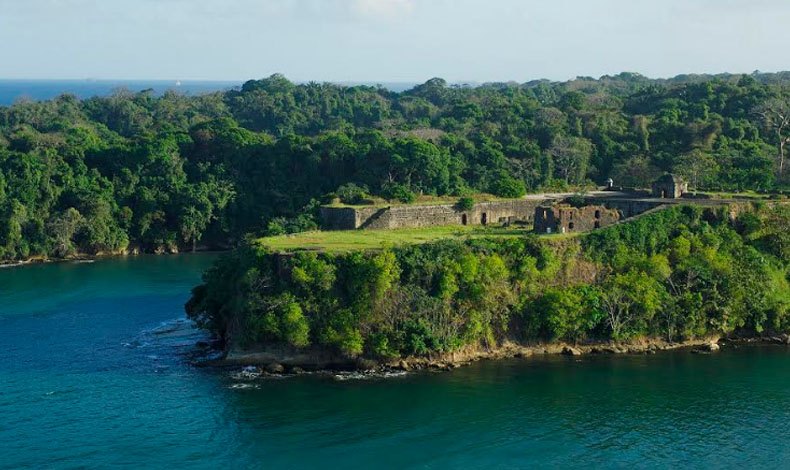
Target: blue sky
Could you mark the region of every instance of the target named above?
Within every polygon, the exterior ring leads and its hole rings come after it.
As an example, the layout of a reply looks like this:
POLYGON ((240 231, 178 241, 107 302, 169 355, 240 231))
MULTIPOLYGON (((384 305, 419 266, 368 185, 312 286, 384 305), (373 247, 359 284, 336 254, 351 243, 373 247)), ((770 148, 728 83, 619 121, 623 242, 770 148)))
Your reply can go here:
POLYGON ((438 75, 451 81, 525 81, 536 78, 567 79, 580 75, 595 76, 631 71, 658 78, 681 73, 775 71, 790 67, 784 60, 787 54, 787 20, 790 16, 790 1, 779 0, 0 0, 0 78, 214 79, 239 80, 264 77, 279 71, 294 80, 341 81, 423 81, 438 75))

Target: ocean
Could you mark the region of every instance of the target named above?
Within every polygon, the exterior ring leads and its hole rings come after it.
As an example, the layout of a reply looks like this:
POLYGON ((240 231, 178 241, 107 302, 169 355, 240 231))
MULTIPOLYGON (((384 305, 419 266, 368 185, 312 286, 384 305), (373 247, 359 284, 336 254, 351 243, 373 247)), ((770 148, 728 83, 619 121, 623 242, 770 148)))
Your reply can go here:
POLYGON ((696 355, 681 351, 635 356, 538 357, 478 363, 446 373, 417 373, 392 377, 309 375, 281 378, 245 378, 229 371, 194 366, 206 336, 184 318, 183 305, 202 273, 216 257, 210 254, 169 256, 141 256, 82 263, 56 263, 0 269, 0 470, 104 468, 123 469, 451 469, 614 468, 645 469, 688 468, 786 468, 790 457, 790 439, 783 434, 790 415, 790 350, 784 346, 725 347, 715 355, 696 355))

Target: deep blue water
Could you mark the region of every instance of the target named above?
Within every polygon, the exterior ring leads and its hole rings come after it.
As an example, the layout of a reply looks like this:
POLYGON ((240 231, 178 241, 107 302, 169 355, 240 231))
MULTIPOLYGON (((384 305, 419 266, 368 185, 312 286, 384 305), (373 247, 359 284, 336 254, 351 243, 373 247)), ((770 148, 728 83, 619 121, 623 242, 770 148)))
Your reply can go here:
POLYGON ((205 337, 183 320, 183 302, 213 255, 186 255, 105 260, 90 264, 61 263, 0 270, 0 469, 63 469, 92 468, 165 469, 183 468, 296 469, 417 468, 427 469, 594 468, 786 468, 790 459, 790 352, 779 346, 726 348, 718 355, 693 355, 685 351, 646 356, 547 358, 481 363, 444 374, 415 374, 402 377, 341 381, 325 375, 239 382, 225 372, 190 366, 196 343, 205 337))

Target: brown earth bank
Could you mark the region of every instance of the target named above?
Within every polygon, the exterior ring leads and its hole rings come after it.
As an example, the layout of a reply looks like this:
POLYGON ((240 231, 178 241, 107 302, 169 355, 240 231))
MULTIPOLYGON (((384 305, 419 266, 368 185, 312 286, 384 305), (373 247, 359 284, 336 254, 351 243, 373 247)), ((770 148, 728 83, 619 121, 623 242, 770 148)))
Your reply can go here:
POLYGON ((679 342, 669 342, 662 339, 645 339, 629 342, 600 342, 573 345, 559 342, 523 344, 507 341, 494 348, 473 347, 469 346, 451 353, 426 357, 410 357, 392 360, 375 360, 345 357, 320 349, 298 350, 282 347, 273 347, 242 351, 231 350, 223 358, 200 363, 204 366, 232 369, 243 368, 253 374, 266 375, 298 374, 306 372, 328 372, 351 371, 378 373, 398 371, 447 371, 483 360, 496 360, 514 358, 526 358, 550 355, 564 355, 569 356, 630 354, 634 355, 653 354, 663 351, 684 349, 696 354, 709 354, 720 350, 721 345, 729 343, 769 343, 790 345, 790 336, 784 334, 779 336, 761 337, 745 337, 741 336, 724 338, 713 336, 679 342))

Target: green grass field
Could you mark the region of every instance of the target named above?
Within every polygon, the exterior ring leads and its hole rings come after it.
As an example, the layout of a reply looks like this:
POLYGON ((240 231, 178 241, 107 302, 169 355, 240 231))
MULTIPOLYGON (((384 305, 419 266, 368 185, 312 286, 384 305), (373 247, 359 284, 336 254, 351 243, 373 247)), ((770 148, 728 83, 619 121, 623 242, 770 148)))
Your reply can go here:
POLYGON ((701 194, 710 196, 716 199, 754 199, 758 200, 763 199, 768 199, 772 196, 769 194, 760 194, 753 191, 745 191, 736 193, 730 192, 720 192, 698 191, 690 191, 693 193, 701 194))
POLYGON ((337 253, 361 250, 379 249, 398 245, 427 243, 443 239, 464 239, 474 237, 491 237, 502 238, 523 236, 532 231, 528 229, 495 227, 449 226, 409 229, 385 230, 327 231, 319 231, 263 238, 258 240, 262 245, 276 251, 312 250, 337 253))

